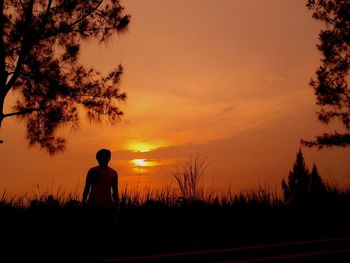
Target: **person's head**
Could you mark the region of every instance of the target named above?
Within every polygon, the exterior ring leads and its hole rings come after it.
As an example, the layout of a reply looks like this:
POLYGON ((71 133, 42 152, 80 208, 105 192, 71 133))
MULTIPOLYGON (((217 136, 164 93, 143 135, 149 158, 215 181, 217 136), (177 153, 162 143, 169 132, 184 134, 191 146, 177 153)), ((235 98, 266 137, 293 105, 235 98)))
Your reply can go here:
POLYGON ((107 149, 103 149, 99 150, 96 154, 96 158, 100 166, 104 167, 108 166, 108 164, 111 158, 111 151, 107 149))

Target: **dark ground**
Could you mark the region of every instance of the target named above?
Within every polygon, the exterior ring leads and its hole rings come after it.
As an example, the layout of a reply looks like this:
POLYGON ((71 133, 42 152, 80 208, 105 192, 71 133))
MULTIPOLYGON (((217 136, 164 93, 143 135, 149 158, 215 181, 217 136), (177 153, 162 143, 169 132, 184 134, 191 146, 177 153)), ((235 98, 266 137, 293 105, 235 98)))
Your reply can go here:
MULTIPOLYGON (((57 206, 45 204, 33 205, 29 208, 0 207, 1 250, 0 262, 89 262, 93 259, 114 262, 119 259, 132 257, 184 253, 182 252, 217 250, 257 246, 264 244, 276 244, 314 240, 340 238, 345 237, 341 242, 327 242, 314 245, 302 243, 298 245, 245 250, 240 252, 227 250, 220 253, 210 253, 154 258, 142 258, 142 261, 153 262, 237 262, 231 260, 240 260, 244 262, 310 262, 308 256, 295 259, 280 259, 272 257, 294 254, 314 253, 313 257, 331 262, 341 262, 349 253, 343 250, 350 249, 350 242, 346 237, 350 237, 350 209, 348 203, 335 203, 325 206, 303 206, 297 207, 282 205, 246 204, 225 206, 213 203, 195 202, 173 206, 168 206, 163 203, 149 202, 139 207, 127 207, 115 212, 93 211, 73 202, 64 206, 57 206), (246 261, 259 258, 270 258, 270 261, 246 261)), ((141 262, 138 258, 123 262, 141 262)))

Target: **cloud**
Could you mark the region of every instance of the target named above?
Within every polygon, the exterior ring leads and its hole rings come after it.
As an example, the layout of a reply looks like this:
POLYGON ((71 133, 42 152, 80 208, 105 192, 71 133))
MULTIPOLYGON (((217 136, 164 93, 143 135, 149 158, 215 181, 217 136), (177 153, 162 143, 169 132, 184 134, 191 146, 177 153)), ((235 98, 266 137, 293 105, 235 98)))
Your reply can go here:
MULTIPOLYGON (((157 160, 162 167, 166 170, 165 174, 171 178, 170 170, 180 162, 189 160, 197 155, 208 158, 208 162, 207 175, 212 178, 215 177, 215 184, 218 189, 225 189, 229 185, 234 189, 238 190, 245 186, 249 187, 253 187, 259 184, 266 184, 280 191, 281 178, 286 178, 294 162, 296 153, 300 147, 299 140, 309 134, 316 133, 319 127, 310 122, 299 120, 298 114, 294 118, 287 120, 283 118, 271 121, 262 126, 253 127, 225 138, 214 140, 199 144, 193 143, 189 143, 158 148, 152 151, 143 153, 135 153, 124 151, 113 152, 113 155, 126 160, 139 158, 144 159, 157 160), (303 131, 300 127, 304 127, 303 131)), ((349 169, 343 169, 344 166, 335 167, 333 166, 335 156, 338 162, 344 162, 346 155, 344 152, 324 152, 321 156, 316 149, 303 149, 308 164, 316 163, 320 169, 321 173, 326 173, 332 167, 333 174, 336 176, 336 180, 343 178, 350 172, 349 169)))

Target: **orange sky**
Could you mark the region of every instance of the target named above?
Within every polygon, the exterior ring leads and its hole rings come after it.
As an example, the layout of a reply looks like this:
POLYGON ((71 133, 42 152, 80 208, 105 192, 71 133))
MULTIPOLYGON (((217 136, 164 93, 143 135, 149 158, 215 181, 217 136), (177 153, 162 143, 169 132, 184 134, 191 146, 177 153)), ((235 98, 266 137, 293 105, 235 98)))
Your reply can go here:
MULTIPOLYGON (((19 193, 35 191, 37 185, 44 191, 54 191, 60 187, 69 191, 82 188, 88 168, 95 165, 94 154, 100 147, 110 148, 113 153, 111 166, 117 169, 120 175, 121 187, 159 187, 172 181, 171 171, 178 162, 199 154, 208 157, 207 178, 214 178, 214 190, 238 189, 266 184, 279 190, 281 179, 286 177, 294 162, 300 138, 309 138, 328 129, 316 120, 315 98, 308 83, 319 62, 320 55, 315 47, 320 27, 305 6, 305 0, 222 0, 218 1, 200 0, 130 0, 122 2, 132 17, 128 33, 111 39, 106 46, 91 42, 84 45, 81 57, 82 62, 106 73, 120 63, 126 68, 121 87, 128 95, 127 105, 122 105, 125 115, 123 121, 116 127, 89 125, 84 120, 78 132, 60 131, 68 138, 67 151, 51 158, 43 151, 36 148, 28 149, 25 139, 24 124, 14 119, 5 119, 0 135, 6 142, 0 146, 0 189, 19 193), (134 159, 139 159, 143 162, 154 162, 151 168, 139 167, 129 161, 134 159), (148 151, 134 154, 133 150, 148 151)), ((344 185, 350 184, 349 149, 335 149, 320 150, 314 149, 303 149, 307 163, 311 166, 313 162, 317 164, 324 179, 344 185)), ((9 98, 6 106, 12 104, 9 98)))

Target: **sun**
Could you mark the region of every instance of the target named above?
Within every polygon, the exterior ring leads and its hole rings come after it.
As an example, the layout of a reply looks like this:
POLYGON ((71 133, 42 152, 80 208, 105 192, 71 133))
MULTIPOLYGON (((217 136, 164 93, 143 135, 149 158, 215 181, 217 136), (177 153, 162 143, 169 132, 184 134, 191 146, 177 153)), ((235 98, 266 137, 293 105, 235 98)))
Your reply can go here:
POLYGON ((151 167, 157 165, 157 162, 155 161, 143 159, 134 159, 130 161, 131 164, 136 167, 151 167))
POLYGON ((135 159, 131 161, 134 166, 145 167, 147 167, 148 166, 146 161, 144 160, 146 159, 135 159))

